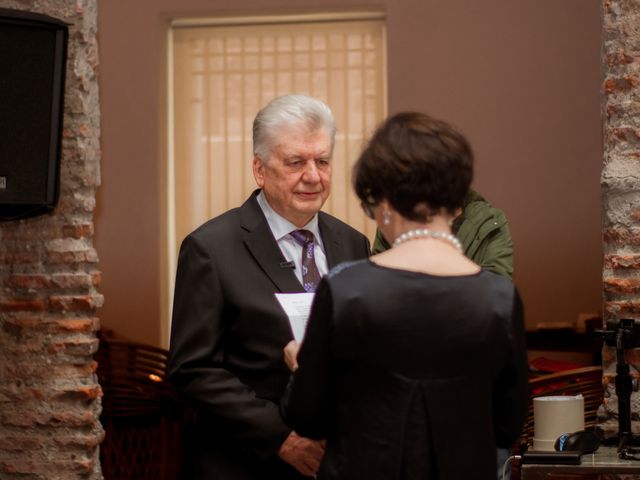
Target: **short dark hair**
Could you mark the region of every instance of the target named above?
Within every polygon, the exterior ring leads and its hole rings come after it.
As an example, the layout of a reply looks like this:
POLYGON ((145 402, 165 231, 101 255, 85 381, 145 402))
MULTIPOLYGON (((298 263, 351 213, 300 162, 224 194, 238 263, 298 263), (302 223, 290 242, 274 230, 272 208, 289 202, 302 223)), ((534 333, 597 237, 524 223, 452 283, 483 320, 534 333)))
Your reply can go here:
POLYGON ((390 117, 379 126, 354 166, 352 179, 355 192, 361 201, 370 205, 376 205, 386 199, 396 211, 409 220, 424 222, 443 209, 452 214, 462 205, 471 183, 473 175, 473 154, 470 144, 464 136, 447 123, 419 112, 403 112, 390 117))

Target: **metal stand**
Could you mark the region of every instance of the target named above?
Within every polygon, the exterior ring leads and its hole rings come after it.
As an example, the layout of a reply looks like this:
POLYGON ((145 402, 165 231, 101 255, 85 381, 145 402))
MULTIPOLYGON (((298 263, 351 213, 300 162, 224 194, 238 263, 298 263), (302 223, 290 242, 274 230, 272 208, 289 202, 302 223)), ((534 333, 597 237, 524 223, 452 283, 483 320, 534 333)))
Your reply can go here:
POLYGON ((640 437, 632 433, 631 426, 631 393, 633 389, 632 379, 630 375, 630 368, 625 358, 625 350, 640 347, 640 325, 632 319, 620 319, 618 323, 609 321, 605 330, 595 331, 603 336, 606 345, 616 347, 616 375, 615 384, 618 401, 618 451, 620 458, 633 459, 640 459, 637 455, 640 451, 631 447, 640 445, 640 437))

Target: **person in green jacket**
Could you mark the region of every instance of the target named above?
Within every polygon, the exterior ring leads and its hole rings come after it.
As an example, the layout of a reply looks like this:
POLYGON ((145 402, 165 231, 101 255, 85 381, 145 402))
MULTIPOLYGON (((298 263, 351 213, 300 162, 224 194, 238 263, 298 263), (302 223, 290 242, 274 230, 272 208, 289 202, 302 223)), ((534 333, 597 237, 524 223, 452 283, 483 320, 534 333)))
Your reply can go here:
MULTIPOLYGON (((513 270, 513 247, 510 233, 506 217, 502 211, 494 207, 478 193, 471 188, 465 198, 462 213, 457 217, 452 226, 452 230, 461 242, 465 255, 483 268, 508 278, 512 278, 513 270)), ((374 255, 390 248, 389 244, 384 238, 378 229, 372 249, 374 255)))

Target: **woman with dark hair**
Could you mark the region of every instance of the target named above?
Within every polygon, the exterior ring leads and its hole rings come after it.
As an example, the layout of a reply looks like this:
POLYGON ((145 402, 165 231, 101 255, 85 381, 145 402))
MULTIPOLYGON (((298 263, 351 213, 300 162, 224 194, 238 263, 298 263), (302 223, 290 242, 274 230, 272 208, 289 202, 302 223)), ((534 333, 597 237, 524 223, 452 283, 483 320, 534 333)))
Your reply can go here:
POLYGON ((284 419, 299 435, 326 440, 326 450, 318 479, 496 479, 496 446, 509 447, 520 433, 527 406, 527 368, 522 306, 516 287, 507 279, 484 270, 463 255, 459 241, 451 232, 451 224, 469 189, 473 174, 473 155, 468 141, 447 123, 417 112, 397 113, 380 126, 354 166, 353 185, 363 207, 393 248, 365 260, 338 265, 323 279, 318 287, 301 350, 294 342, 285 347, 285 359, 294 373, 280 407, 284 419))

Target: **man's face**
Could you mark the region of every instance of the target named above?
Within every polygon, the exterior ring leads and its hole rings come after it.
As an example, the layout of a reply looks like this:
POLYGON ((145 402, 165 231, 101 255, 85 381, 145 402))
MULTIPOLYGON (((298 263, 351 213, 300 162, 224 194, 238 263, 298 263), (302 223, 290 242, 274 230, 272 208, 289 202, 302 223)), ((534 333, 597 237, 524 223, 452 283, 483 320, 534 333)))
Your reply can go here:
POLYGON ((331 168, 331 143, 326 127, 314 132, 309 132, 304 126, 290 129, 283 129, 275 135, 278 140, 271 153, 270 159, 266 161, 257 156, 254 157, 253 170, 257 185, 262 188, 265 196, 271 207, 280 215, 298 227, 304 226, 320 209, 330 194, 331 168))

